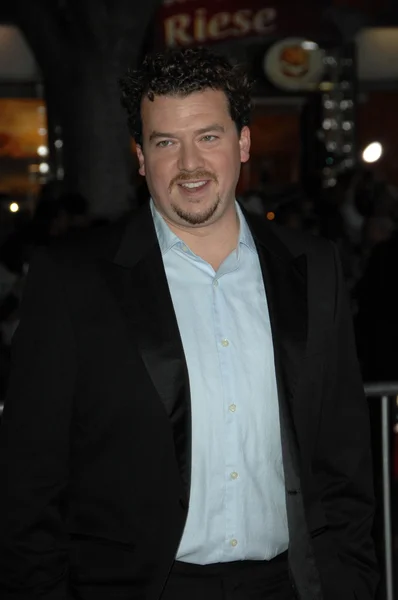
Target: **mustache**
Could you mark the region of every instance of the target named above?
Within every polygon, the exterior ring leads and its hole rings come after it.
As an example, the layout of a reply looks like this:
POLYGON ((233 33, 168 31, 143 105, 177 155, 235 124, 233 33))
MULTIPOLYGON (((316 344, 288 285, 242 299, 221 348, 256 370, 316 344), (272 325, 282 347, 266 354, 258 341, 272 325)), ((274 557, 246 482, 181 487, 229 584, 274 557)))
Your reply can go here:
POLYGON ((205 170, 200 170, 194 173, 186 173, 182 172, 175 176, 171 181, 169 185, 169 193, 173 186, 177 183, 202 180, 202 179, 211 180, 218 184, 218 180, 215 174, 205 170))

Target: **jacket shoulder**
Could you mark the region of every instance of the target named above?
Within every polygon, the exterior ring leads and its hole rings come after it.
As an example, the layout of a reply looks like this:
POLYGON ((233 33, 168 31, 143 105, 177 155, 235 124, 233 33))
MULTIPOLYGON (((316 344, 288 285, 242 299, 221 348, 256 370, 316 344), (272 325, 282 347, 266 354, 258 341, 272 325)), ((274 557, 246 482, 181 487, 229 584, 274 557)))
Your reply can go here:
POLYGON ((303 254, 317 254, 329 256, 334 253, 334 243, 326 239, 301 230, 291 229, 278 224, 260 219, 251 220, 254 231, 258 239, 263 240, 266 244, 268 239, 274 238, 281 244, 282 244, 293 257, 297 257, 303 254))
POLYGON ((46 252, 51 259, 57 264, 74 266, 96 262, 102 259, 112 259, 117 251, 122 237, 129 221, 132 218, 126 216, 114 223, 101 225, 92 229, 75 232, 66 239, 58 240, 52 243, 46 248, 46 252))

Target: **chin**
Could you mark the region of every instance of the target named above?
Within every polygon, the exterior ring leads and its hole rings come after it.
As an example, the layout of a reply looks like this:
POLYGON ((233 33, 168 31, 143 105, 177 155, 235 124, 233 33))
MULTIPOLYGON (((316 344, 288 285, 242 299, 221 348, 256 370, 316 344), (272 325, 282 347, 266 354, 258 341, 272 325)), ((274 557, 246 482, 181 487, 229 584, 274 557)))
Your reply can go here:
POLYGON ((172 208, 181 221, 185 223, 189 223, 190 225, 197 226, 204 225, 213 220, 219 208, 220 202, 212 200, 214 202, 201 203, 203 202, 198 203, 197 209, 192 210, 193 207, 185 202, 181 203, 173 203, 172 208), (202 206, 206 203, 206 207, 202 206))

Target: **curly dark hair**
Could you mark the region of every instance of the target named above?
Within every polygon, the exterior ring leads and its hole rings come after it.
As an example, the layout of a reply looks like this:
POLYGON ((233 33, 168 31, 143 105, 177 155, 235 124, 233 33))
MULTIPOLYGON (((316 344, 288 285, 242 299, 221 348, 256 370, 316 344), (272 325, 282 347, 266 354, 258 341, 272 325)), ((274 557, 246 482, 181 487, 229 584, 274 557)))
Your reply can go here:
POLYGON ((142 144, 141 102, 145 96, 152 102, 156 96, 180 96, 185 97, 194 92, 210 89, 223 91, 226 95, 228 101, 230 114, 240 134, 243 127, 248 124, 250 119, 252 82, 244 69, 241 65, 232 65, 226 58, 211 52, 204 48, 193 48, 195 49, 170 50, 163 53, 150 54, 146 56, 140 69, 135 70, 129 69, 125 76, 119 79, 122 103, 128 114, 128 124, 130 132, 137 143, 142 144))

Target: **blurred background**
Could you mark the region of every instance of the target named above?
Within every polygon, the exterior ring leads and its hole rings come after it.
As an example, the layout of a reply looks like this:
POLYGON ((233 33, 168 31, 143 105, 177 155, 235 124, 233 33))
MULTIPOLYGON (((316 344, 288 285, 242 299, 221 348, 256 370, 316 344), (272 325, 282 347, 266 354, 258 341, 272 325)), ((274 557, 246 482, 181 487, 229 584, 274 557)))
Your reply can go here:
POLYGON ((365 383, 379 383, 379 391, 368 390, 372 426, 375 479, 378 503, 375 534, 384 575, 378 598, 392 598, 392 575, 398 574, 398 387, 390 386, 387 394, 384 384, 398 382, 398 162, 398 0, 240 0, 34 0, 2 0, 0 14, 0 403, 5 400, 12 336, 18 323, 19 303, 33 248, 79 229, 104 226, 148 200, 146 185, 137 172, 134 144, 128 134, 125 114, 120 104, 117 80, 129 66, 136 66, 148 51, 203 45, 228 55, 231 60, 246 63, 254 79, 251 161, 243 166, 237 196, 247 209, 263 218, 333 240, 339 248, 350 296, 359 356, 365 383))

